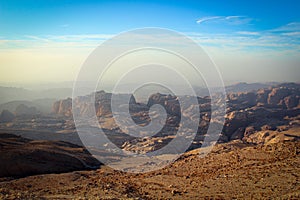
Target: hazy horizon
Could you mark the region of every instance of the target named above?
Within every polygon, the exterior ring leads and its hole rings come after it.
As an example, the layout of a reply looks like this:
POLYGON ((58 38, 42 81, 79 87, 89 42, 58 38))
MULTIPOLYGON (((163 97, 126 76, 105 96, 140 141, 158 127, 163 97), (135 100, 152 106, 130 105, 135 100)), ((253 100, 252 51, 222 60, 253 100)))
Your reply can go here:
MULTIPOLYGON (((48 82, 28 83, 19 83, 15 82, 15 83, 10 82, 4 83, 6 82, 0 82, 0 87, 13 88, 17 88, 31 90, 42 90, 61 89, 72 89, 73 87, 74 81, 64 81, 62 82, 48 82)), ((267 84, 274 85, 272 84, 291 83, 300 83, 300 81, 276 81, 256 82, 250 82, 239 80, 241 81, 236 81, 224 82, 224 86, 231 86, 244 83, 249 84, 267 84)), ((194 87, 205 88, 206 88, 205 85, 193 85, 194 87)), ((103 87, 104 90, 108 87, 114 86, 112 85, 107 85, 103 87)), ((90 84, 87 83, 86 87, 95 87, 90 84)), ((128 85, 131 85, 135 83, 133 83, 128 83, 128 85)), ((101 87, 97 87, 97 88, 101 90, 101 87)), ((176 86, 181 86, 179 85, 173 85, 176 86)))

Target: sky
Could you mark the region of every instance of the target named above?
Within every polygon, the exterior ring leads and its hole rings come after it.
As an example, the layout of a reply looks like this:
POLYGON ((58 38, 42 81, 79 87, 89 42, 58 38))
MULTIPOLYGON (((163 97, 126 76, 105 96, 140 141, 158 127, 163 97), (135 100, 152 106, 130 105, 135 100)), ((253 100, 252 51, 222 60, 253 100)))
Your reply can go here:
POLYGON ((104 41, 122 32, 138 28, 149 27, 157 27, 170 29, 186 35, 194 40, 204 49, 219 68, 225 83, 243 82, 294 81, 299 82, 300 66, 300 2, 296 0, 274 1, 199 1, 156 0, 148 1, 142 0, 138 1, 50 0, 0 0, 0 83, 37 83, 74 81, 84 61, 93 50, 104 41))

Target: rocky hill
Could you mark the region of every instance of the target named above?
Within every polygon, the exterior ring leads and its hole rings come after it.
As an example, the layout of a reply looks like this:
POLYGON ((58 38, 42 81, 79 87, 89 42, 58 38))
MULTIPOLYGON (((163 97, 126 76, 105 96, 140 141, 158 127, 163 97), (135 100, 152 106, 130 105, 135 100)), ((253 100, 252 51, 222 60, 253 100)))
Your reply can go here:
POLYGON ((84 170, 98 168, 100 163, 88 153, 86 149, 80 146, 65 142, 57 141, 31 140, 11 134, 0 133, 0 177, 20 177, 37 174, 55 173, 59 173, 77 170, 84 170))

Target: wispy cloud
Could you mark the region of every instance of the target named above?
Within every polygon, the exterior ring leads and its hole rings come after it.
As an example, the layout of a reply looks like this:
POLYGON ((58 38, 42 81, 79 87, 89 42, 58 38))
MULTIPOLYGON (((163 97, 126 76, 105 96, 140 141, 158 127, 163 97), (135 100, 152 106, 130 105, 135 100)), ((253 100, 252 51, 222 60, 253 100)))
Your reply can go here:
POLYGON ((271 30, 271 31, 276 32, 289 32, 296 31, 300 31, 300 22, 293 22, 289 23, 285 25, 271 30))
MULTIPOLYGON (((263 52, 267 53, 271 55, 280 54, 299 55, 300 51, 300 30, 297 29, 300 28, 300 23, 296 22, 292 22, 282 26, 275 29, 267 30, 253 31, 249 31, 246 29, 242 30, 242 31, 218 33, 203 33, 199 34, 195 33, 190 34, 190 37, 205 47, 218 49, 222 51, 235 52, 251 52, 255 53, 263 52)), ((227 17, 232 19, 235 17, 227 17)))
POLYGON ((57 40, 88 40, 94 39, 99 40, 105 40, 110 38, 114 36, 113 34, 81 34, 77 35, 52 35, 46 36, 50 39, 57 40))
POLYGON ((80 35, 46 35, 42 36, 30 35, 25 35, 17 39, 9 38, 4 38, 0 39, 0 43, 1 45, 0 50, 26 49, 36 50, 37 49, 45 49, 49 48, 53 49, 58 48, 70 48, 74 49, 79 48, 94 48, 102 42, 114 36, 113 34, 84 34, 80 35))
POLYGON ((290 36, 300 37, 300 31, 297 31, 293 32, 284 33, 281 35, 290 36))
POLYGON ((246 16, 229 16, 225 17, 226 20, 235 19, 244 18, 246 16))
POLYGON ((259 32, 251 31, 238 31, 237 34, 244 35, 248 35, 257 36, 261 34, 259 32))
POLYGON ((300 33, 300 22, 292 22, 287 24, 274 29, 273 29, 266 31, 272 34, 278 34, 284 36, 286 36, 292 38, 298 38, 299 41, 300 33))
POLYGON ((49 42, 51 41, 47 38, 44 38, 32 35, 25 35, 25 37, 31 39, 31 40, 35 40, 45 42, 49 42))
MULTIPOLYGON (((232 71, 223 77, 233 77, 232 72, 242 68, 246 78, 254 71, 253 67, 258 71, 257 75, 265 78, 259 71, 262 66, 268 65, 270 68, 276 66, 283 70, 279 74, 286 74, 285 71, 293 70, 290 74, 296 77, 298 69, 300 50, 300 32, 295 27, 298 23, 292 23, 273 30, 253 31, 253 29, 249 30, 243 27, 233 31, 220 33, 212 32, 200 32, 184 33, 204 48, 225 73, 232 71), (279 59, 284 58, 282 62, 278 62, 277 58, 279 59), (279 29, 285 31, 276 31, 279 29), (273 61, 270 64, 269 60, 273 61)), ((2 74, 6 74, 13 68, 10 75, 18 80, 26 77, 31 81, 34 77, 37 81, 46 80, 66 80, 66 77, 71 80, 76 76, 76 72, 92 50, 96 48, 101 42, 114 36, 113 34, 84 34, 82 35, 26 35, 22 37, 14 38, 10 38, 4 37, 0 38, 0 59, 3 67, 2 74)), ((177 37, 171 37, 163 35, 157 39, 172 45, 174 40, 178 41, 177 37)), ((132 38, 135 40, 139 37, 144 37, 145 41, 151 41, 152 37, 139 35, 132 38)), ((227 16, 227 20, 231 20, 240 19, 237 16, 227 16)), ((2 80, 9 80, 7 74, 2 80)), ((209 21, 215 19, 205 19, 209 21)), ((200 23, 206 22, 202 20, 200 23)))
MULTIPOLYGON (((197 36, 190 36, 204 46, 224 49, 228 49, 240 51, 265 52, 275 52, 279 53, 284 52, 294 53, 295 55, 299 55, 300 51, 300 22, 291 22, 286 24, 279 27, 267 30, 253 30, 253 26, 249 29, 247 29, 247 26, 241 26, 238 30, 232 29, 225 29, 229 27, 224 26, 220 26, 221 29, 224 28, 224 32, 212 33, 201 34, 197 36)), ((197 23, 202 25, 210 24, 214 24, 219 26, 221 23, 229 26, 236 25, 240 25, 244 24, 249 25, 258 20, 245 16, 233 15, 231 16, 216 16, 204 17, 197 20, 197 23)))
POLYGON ((211 22, 218 22, 227 23, 233 25, 237 25, 244 24, 248 23, 253 20, 253 19, 246 16, 233 15, 231 16, 210 16, 201 18, 196 21, 196 23, 201 24, 211 22))
MULTIPOLYGON (((246 52, 251 51, 255 52, 264 51, 275 52, 273 51, 281 52, 287 50, 299 53, 300 51, 300 29, 300 23, 296 22, 292 22, 278 28, 269 30, 262 30, 258 31, 248 30, 244 27, 242 29, 234 31, 219 33, 211 33, 207 32, 199 33, 185 33, 201 45, 208 47, 211 47, 235 51, 244 51, 246 52)), ((17 40, 6 38, 0 39, 1 46, 0 50, 29 48, 32 49, 37 49, 41 48, 45 49, 50 48, 54 49, 58 48, 85 49, 93 49, 102 42, 113 37, 113 34, 84 34, 80 35, 45 35, 43 36, 27 35, 22 38, 18 38, 17 40)), ((231 20, 242 19, 243 16, 228 16, 224 17, 218 16, 210 17, 199 19, 197 23, 204 23, 213 20, 231 20)), ((166 41, 172 45, 172 39, 168 38, 166 41)), ((148 42, 148 37, 144 39, 148 42)))
POLYGON ((6 45, 2 45, 0 49, 11 48, 27 47, 31 48, 40 47, 62 47, 64 48, 69 47, 73 48, 80 47, 94 47, 100 43, 104 41, 113 37, 115 35, 111 34, 80 34, 78 35, 38 35, 40 36, 32 35, 24 35, 24 36, 17 39, 5 38, 0 39, 0 43, 4 44, 6 45))
POLYGON ((209 17, 204 17, 197 20, 196 23, 200 24, 205 22, 215 20, 220 19, 223 17, 221 16, 213 16, 209 17))

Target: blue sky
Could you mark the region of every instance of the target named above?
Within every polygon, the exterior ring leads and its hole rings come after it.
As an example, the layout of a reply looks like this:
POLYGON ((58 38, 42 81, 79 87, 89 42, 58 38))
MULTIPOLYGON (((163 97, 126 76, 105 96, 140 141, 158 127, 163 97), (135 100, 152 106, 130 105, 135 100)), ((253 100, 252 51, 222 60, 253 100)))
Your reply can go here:
POLYGON ((292 1, 288 0, 284 1, 260 1, 256 0, 250 1, 180 1, 173 0, 165 1, 159 1, 155 0, 149 1, 95 1, 89 0, 83 1, 73 0, 26 0, 22 1, 16 0, 2 0, 0 3, 0 28, 2 37, 16 37, 24 35, 50 35, 73 34, 87 34, 106 33, 111 34, 130 29, 151 26, 168 28, 183 32, 211 31, 218 32, 237 30, 261 31, 274 29, 292 22, 300 22, 300 2, 296 0, 292 1), (250 23, 237 26, 225 27, 229 24, 214 26, 206 22, 206 27, 199 26, 196 22, 199 18, 211 16, 243 16, 251 19, 250 23))
POLYGON ((260 1, 256 0, 248 1, 179 1, 175 0, 163 1, 154 0, 150 1, 120 1, 70 0, 0 0, 0 81, 13 82, 18 80, 29 81, 55 80, 62 81, 73 80, 81 64, 91 51, 104 40, 120 32, 142 27, 159 27, 166 28, 181 32, 189 36, 204 47, 220 68, 225 78, 231 81, 263 81, 266 73, 268 81, 299 81, 300 47, 300 1, 295 0, 275 1, 260 1), (232 73, 246 73, 251 72, 251 77, 246 77, 235 78, 232 73), (49 72, 45 78, 42 74, 45 70, 49 72), (257 73, 261 68, 265 73, 257 73), (244 66, 246 61, 248 65, 244 66))

